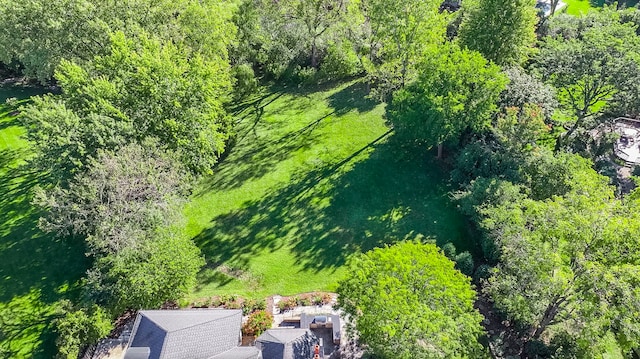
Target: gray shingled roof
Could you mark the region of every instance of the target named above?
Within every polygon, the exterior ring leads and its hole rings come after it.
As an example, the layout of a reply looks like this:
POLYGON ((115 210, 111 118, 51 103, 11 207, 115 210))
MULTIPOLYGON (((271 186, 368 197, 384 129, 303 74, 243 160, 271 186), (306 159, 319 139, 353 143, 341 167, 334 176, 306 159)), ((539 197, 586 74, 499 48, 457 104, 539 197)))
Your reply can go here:
POLYGON ((138 312, 155 323, 167 332, 172 332, 215 321, 233 319, 239 315, 242 316, 242 310, 210 309, 193 309, 191 310, 145 310, 138 312))
POLYGON ((237 347, 228 351, 214 356, 208 359, 251 359, 262 358, 258 349, 254 347, 237 347))
POLYGON ((268 330, 256 339, 256 344, 261 351, 264 359, 307 359, 313 356, 312 352, 314 345, 318 344, 318 339, 310 330, 306 329, 275 328, 268 330))
POLYGON ((256 341, 263 342, 268 342, 284 344, 290 343, 307 334, 308 330, 307 329, 287 328, 274 328, 266 331, 256 339, 256 341))
MULTIPOLYGON (((134 347, 149 347, 151 352, 149 359, 207 359, 236 348, 240 340, 240 332, 242 316, 242 310, 204 309, 194 309, 190 310, 154 310, 140 311, 135 322, 129 346, 134 347)), ((253 355, 245 358, 257 358, 257 355, 253 355)), ((245 359, 244 356, 237 359, 245 359)))

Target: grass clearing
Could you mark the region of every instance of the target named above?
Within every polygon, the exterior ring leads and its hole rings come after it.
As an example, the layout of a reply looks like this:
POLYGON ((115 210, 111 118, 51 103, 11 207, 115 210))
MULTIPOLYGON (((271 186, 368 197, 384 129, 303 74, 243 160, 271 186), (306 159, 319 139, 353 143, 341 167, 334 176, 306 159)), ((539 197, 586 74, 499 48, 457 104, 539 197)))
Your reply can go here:
MULTIPOLYGON (((602 1, 595 0, 561 0, 567 4, 566 9, 566 12, 571 15, 575 15, 577 16, 585 14, 590 10, 597 7, 602 7, 602 1)), ((561 11, 564 12, 565 8, 561 11)))
POLYGON ((316 290, 332 290, 341 276, 345 274, 344 266, 351 255, 418 234, 435 237, 440 245, 451 241, 461 250, 470 250, 465 222, 449 201, 446 173, 426 150, 398 144, 384 122, 384 107, 365 99, 364 84, 354 81, 333 87, 326 86, 310 91, 293 88, 273 88, 255 101, 240 108, 235 116, 241 121, 237 144, 211 176, 203 180, 185 211, 188 219, 188 231, 202 250, 207 260, 207 267, 201 274, 198 288, 192 297, 202 297, 217 294, 238 294, 248 296, 287 295, 316 290))
POLYGON ((46 235, 37 228, 39 214, 31 204, 32 191, 41 179, 41 175, 28 167, 25 161, 29 155, 28 142, 23 139, 24 129, 20 127, 13 115, 13 109, 4 104, 5 98, 14 97, 22 99, 42 92, 36 89, 16 87, 0 87, 0 279, 2 283, 0 287, 0 357, 23 358, 52 358, 55 353, 53 338, 49 325, 53 317, 58 300, 72 294, 72 289, 79 278, 85 272, 87 265, 82 247, 56 240, 52 236, 46 235))

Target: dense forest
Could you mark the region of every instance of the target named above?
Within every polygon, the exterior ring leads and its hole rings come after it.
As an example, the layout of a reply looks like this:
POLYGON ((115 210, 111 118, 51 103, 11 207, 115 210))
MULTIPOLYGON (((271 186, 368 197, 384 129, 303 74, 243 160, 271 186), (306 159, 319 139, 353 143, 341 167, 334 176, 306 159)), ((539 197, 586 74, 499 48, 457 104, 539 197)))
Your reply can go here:
MULTIPOLYGON (((18 165, 34 175, 14 183, 5 175, 14 169, 0 141, 3 187, 34 183, 24 194, 41 232, 78 250, 68 254, 82 274, 56 290, 49 310, 33 311, 45 319, 36 330, 53 334, 58 358, 76 358, 111 331, 122 313, 184 302, 211 272, 228 275, 227 265, 244 261, 246 272, 260 272, 239 252, 282 250, 272 241, 292 235, 317 237, 313 247, 302 253, 299 241, 284 247, 293 262, 314 250, 314 265, 304 269, 318 278, 320 265, 342 275, 309 289, 337 291, 338 305, 353 325, 353 336, 370 358, 640 358, 640 193, 634 189, 640 168, 612 154, 619 137, 614 125, 619 118, 640 118, 640 12, 633 2, 597 3, 580 15, 568 14, 573 2, 551 1, 547 12, 532 0, 201 0, 21 0, 0 0, 0 73, 44 92, 25 101, 9 96, 2 110, 18 121, 31 154, 18 165), (278 201, 243 204, 257 208, 251 216, 215 217, 209 237, 192 235, 193 215, 203 185, 223 192, 222 176, 238 181, 272 172, 288 155, 277 152, 262 155, 244 139, 261 125, 275 127, 268 105, 287 97, 284 107, 303 107, 290 121, 312 111, 315 93, 354 89, 343 102, 332 92, 334 111, 300 130, 307 138, 321 120, 379 110, 384 130, 364 122, 348 130, 375 138, 361 152, 382 144, 392 154, 368 166, 360 166, 330 144, 355 141, 343 131, 326 132, 323 153, 307 153, 299 160, 316 167, 308 177, 287 173, 278 201), (461 219, 436 233, 421 230, 426 224, 354 228, 347 220, 302 228, 286 216, 307 219, 371 210, 369 196, 397 202, 396 193, 410 204, 377 215, 392 224, 425 202, 438 214, 451 206, 461 219), (446 186, 440 203, 414 178, 432 173, 444 173, 433 186, 446 186), (398 177, 388 192, 373 190, 348 195, 349 188, 368 186, 383 176, 398 177), (305 195, 325 175, 344 189, 338 194, 305 195), (261 237, 259 229, 280 205, 284 210, 276 218, 282 230, 261 237), (207 250, 208 241, 218 241, 218 254, 207 250), (462 239, 446 238, 456 232, 462 239)), ((0 357, 28 357, 10 331, 19 314, 0 305, 0 357)), ((296 282, 269 288, 270 278, 253 275, 246 290, 257 296, 298 289, 296 282)), ((8 197, 2 220, 7 230, 19 218, 8 197)), ((208 207, 228 207, 228 197, 211 196, 208 207)), ((292 154, 312 145, 302 143, 277 148, 292 154)), ((276 132, 265 146, 291 139, 276 132)), ((0 302, 12 300, 7 289, 0 291, 0 302)), ((7 237, 2 237, 0 249, 11 246, 7 237)), ((268 197, 257 188, 255 197, 268 197)))

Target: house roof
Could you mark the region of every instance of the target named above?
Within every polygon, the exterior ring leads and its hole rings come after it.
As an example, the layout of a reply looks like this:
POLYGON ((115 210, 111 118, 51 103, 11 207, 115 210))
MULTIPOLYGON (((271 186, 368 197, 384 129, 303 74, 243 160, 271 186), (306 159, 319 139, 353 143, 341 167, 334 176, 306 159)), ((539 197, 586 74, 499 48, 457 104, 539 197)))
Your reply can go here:
POLYGON ((261 342, 267 342, 283 344, 287 344, 295 341, 299 338, 308 334, 310 332, 306 329, 290 328, 274 328, 266 331, 255 340, 261 342))
POLYGON ((143 310, 138 313, 154 322, 158 327, 166 332, 173 332, 186 329, 214 321, 220 321, 237 320, 237 316, 242 316, 242 310, 212 309, 193 309, 191 310, 143 310))
POLYGON ((231 352, 239 344, 242 315, 242 310, 206 309, 194 309, 190 310, 147 310, 139 312, 134 325, 129 345, 131 348, 142 347, 148 347, 150 351, 149 359, 208 359, 216 356, 226 352, 230 352, 230 359, 258 358, 255 350, 252 357, 248 351, 239 350, 235 352, 231 352))
POLYGON ((310 330, 305 329, 275 328, 268 330, 256 339, 256 345, 261 351, 263 359, 307 359, 313 356, 312 352, 314 345, 318 344, 318 339, 310 330))
POLYGON ((208 359, 250 359, 261 358, 260 351, 255 347, 237 347, 228 351, 221 353, 208 359))

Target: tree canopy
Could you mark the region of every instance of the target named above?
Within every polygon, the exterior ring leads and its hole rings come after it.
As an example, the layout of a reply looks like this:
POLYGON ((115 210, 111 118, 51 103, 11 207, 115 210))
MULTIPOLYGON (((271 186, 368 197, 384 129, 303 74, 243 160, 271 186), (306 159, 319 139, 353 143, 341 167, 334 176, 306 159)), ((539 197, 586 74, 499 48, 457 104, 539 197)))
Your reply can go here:
POLYGON ((536 15, 535 0, 466 0, 462 2, 463 19, 460 26, 459 35, 461 46, 480 52, 489 60, 501 65, 520 64, 524 62, 532 52, 536 41, 535 28, 538 19, 536 15))
POLYGON ((366 32, 370 38, 368 48, 370 65, 374 67, 368 70, 373 81, 383 88, 383 94, 402 87, 414 80, 419 72, 417 68, 419 63, 426 55, 430 45, 440 44, 444 41, 448 17, 446 12, 439 12, 441 1, 435 0, 416 1, 412 0, 387 1, 383 0, 362 0, 361 6, 365 19, 366 32))
MULTIPOLYGON (((620 14, 614 10, 606 9, 589 15, 583 19, 564 19, 560 17, 551 21, 549 35, 542 41, 540 52, 536 59, 536 66, 545 81, 557 89, 559 101, 567 116, 562 122, 569 129, 558 144, 563 146, 577 130, 588 130, 598 125, 598 116, 607 110, 609 102, 618 94, 623 97, 630 94, 625 89, 632 90, 637 77, 632 76, 638 67, 640 38, 636 35, 637 25, 620 21, 620 14)), ((636 105, 626 106, 630 108, 636 105)))
POLYGON ((480 323, 482 318, 473 306, 475 294, 470 284, 470 279, 454 269, 454 263, 445 257, 434 244, 425 244, 414 241, 407 241, 384 248, 377 248, 357 258, 351 265, 348 277, 341 281, 337 291, 339 295, 338 304, 347 314, 354 323, 360 340, 369 346, 374 353, 384 358, 441 358, 445 357, 474 358, 483 357, 483 348, 477 341, 482 334, 480 323))
POLYGON ((563 197, 554 197, 544 201, 526 200, 485 209, 487 217, 483 224, 497 242, 501 252, 501 260, 489 282, 487 289, 498 308, 506 312, 510 318, 528 327, 526 335, 528 339, 538 339, 553 324, 563 328, 583 346, 598 342, 602 333, 613 332, 624 352, 639 346, 638 310, 629 310, 640 298, 637 292, 627 290, 637 283, 640 266, 640 245, 637 240, 640 229, 636 200, 623 203, 613 198, 613 191, 605 186, 592 186, 587 193, 572 190, 563 197))
POLYGON ((492 116, 497 110, 497 101, 507 82, 499 67, 487 62, 479 53, 461 49, 454 44, 436 47, 419 65, 420 74, 416 81, 396 93, 388 110, 388 117, 398 135, 415 140, 423 141, 430 146, 438 145, 450 140, 454 140, 466 129, 480 131, 487 128, 492 116))
POLYGON ((142 32, 150 33, 163 41, 182 44, 199 53, 209 60, 215 59, 227 60, 227 48, 235 41, 235 29, 230 21, 231 9, 229 3, 211 0, 204 1, 188 0, 133 0, 111 1, 67 0, 56 1, 34 0, 17 1, 3 0, 0 4, 0 60, 7 65, 23 69, 24 74, 44 82, 51 79, 62 60, 72 61, 83 65, 89 62, 96 56, 108 53, 111 33, 120 31, 133 38, 142 32))
POLYGON ((208 61, 198 54, 189 55, 185 49, 170 43, 164 44, 145 36, 134 39, 126 38, 121 32, 112 36, 110 54, 96 58, 84 67, 64 60, 55 74, 62 91, 61 95, 45 95, 24 108, 21 116, 29 129, 28 136, 38 148, 38 162, 42 168, 50 171, 58 177, 83 169, 99 150, 113 150, 129 143, 139 142, 147 138, 158 138, 160 146, 175 151, 188 168, 199 173, 210 172, 224 148, 231 131, 231 124, 224 107, 231 85, 227 62, 223 61, 208 61))

